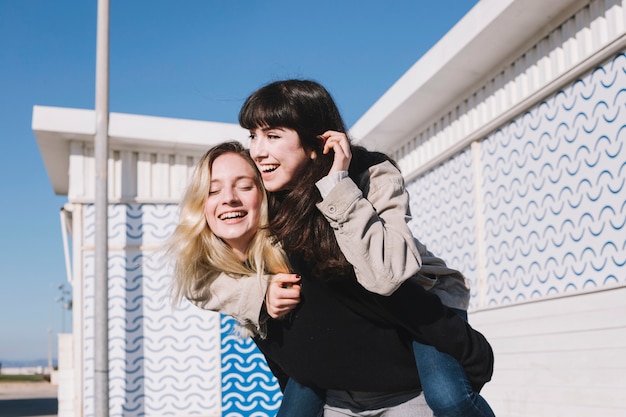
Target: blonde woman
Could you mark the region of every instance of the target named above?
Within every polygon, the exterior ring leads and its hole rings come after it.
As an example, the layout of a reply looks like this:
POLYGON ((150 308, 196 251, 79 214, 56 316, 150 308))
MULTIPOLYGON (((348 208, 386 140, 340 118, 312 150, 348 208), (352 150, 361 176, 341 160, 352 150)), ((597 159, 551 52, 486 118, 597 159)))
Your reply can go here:
POLYGON ((279 247, 272 244, 267 227, 268 211, 267 196, 256 167, 249 157, 247 150, 239 142, 225 142, 208 150, 197 164, 180 205, 180 220, 168 244, 168 252, 174 260, 173 302, 177 304, 185 298, 204 309, 220 312, 233 317, 253 335, 262 334, 261 323, 267 319, 263 306, 268 283, 270 276, 266 271, 276 274, 276 279, 281 279, 281 274, 285 273, 284 279, 295 278, 296 274, 290 274, 287 258, 279 247), (226 192, 233 193, 232 202, 226 204, 217 215, 207 212, 219 195, 226 192), (232 160, 235 168, 245 168, 238 172, 227 166, 217 175, 212 175, 213 165, 221 156, 219 169, 223 161, 232 160), (227 180, 232 190, 222 190, 227 180))

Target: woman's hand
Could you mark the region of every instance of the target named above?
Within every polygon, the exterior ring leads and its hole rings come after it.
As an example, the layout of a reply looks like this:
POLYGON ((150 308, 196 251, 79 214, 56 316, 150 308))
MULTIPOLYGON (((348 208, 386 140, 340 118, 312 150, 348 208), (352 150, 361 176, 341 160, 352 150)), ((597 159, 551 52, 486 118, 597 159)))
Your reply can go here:
POLYGON ((276 319, 284 316, 294 309, 300 303, 300 276, 296 274, 291 274, 281 273, 273 276, 268 286, 266 297, 266 310, 269 316, 276 319))
POLYGON ((334 159, 333 164, 328 174, 332 174, 341 171, 347 171, 351 161, 352 155, 349 141, 345 133, 329 130, 318 137, 324 141, 324 146, 323 153, 326 154, 332 149, 334 152, 334 159))

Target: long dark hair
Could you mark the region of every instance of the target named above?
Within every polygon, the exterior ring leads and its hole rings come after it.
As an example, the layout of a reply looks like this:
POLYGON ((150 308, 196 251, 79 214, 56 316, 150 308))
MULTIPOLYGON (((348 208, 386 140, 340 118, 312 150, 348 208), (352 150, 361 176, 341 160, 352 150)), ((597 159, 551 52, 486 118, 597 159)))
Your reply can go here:
MULTIPOLYGON (((245 102, 239 113, 239 122, 242 127, 251 130, 268 127, 282 127, 294 130, 298 133, 302 145, 305 149, 316 151, 317 158, 310 160, 291 189, 270 194, 270 230, 292 259, 296 257, 294 264, 305 262, 315 277, 336 278, 354 275, 353 266, 348 262, 339 248, 331 226, 315 206, 322 199, 315 184, 320 179, 328 174, 334 158, 333 153, 323 154, 323 142, 317 137, 328 130, 332 130, 348 133, 338 108, 329 92, 319 83, 309 80, 285 80, 271 83, 254 92, 245 102)), ((353 156, 349 171, 351 177, 355 179, 370 166, 389 159, 386 155, 369 151, 359 146, 351 145, 353 156)))

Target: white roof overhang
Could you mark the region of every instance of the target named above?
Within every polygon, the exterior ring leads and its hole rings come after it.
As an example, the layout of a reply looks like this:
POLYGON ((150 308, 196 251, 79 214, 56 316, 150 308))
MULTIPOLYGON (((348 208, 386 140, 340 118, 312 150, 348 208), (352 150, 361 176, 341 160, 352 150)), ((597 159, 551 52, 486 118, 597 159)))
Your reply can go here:
POLYGON ((356 142, 371 149, 391 151, 415 135, 418 128, 438 115, 500 69, 521 50, 539 37, 548 33, 551 27, 560 22, 560 17, 566 17, 589 2, 588 1, 570 0, 481 0, 432 48, 407 71, 350 129, 350 133, 356 142))
MULTIPOLYGON (((202 153, 214 144, 227 140, 245 141, 249 133, 237 124, 222 123, 128 114, 110 113, 109 120, 109 147, 129 149, 148 152, 202 153)), ((33 107, 32 127, 49 177, 56 195, 66 195, 69 187, 69 173, 70 141, 94 142, 96 122, 95 110, 91 110, 38 106, 33 107)))

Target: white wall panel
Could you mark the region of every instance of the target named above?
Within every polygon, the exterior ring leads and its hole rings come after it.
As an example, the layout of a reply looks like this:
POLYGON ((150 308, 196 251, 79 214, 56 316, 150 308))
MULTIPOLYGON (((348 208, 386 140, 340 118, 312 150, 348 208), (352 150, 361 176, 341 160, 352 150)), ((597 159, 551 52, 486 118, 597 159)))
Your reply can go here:
POLYGON ((516 305, 497 309, 481 311, 470 315, 470 322, 491 341, 496 357, 494 377, 485 387, 482 393, 492 406, 497 416, 505 417, 539 416, 552 417, 620 417, 626 415, 626 406, 624 402, 626 387, 626 286, 600 292, 516 305))

